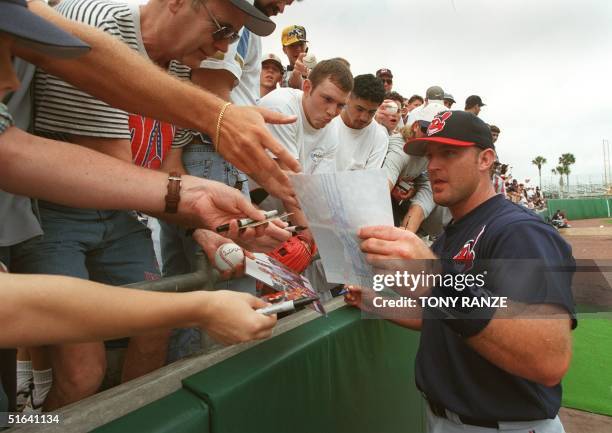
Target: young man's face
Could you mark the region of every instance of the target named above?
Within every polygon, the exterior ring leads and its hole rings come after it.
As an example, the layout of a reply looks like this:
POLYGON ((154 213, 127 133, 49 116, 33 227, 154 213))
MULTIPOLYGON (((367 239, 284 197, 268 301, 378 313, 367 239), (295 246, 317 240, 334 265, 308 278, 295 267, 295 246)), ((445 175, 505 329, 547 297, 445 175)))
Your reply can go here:
POLYGON ((209 0, 204 3, 200 2, 194 7, 190 0, 171 0, 168 5, 172 18, 169 24, 168 41, 168 52, 162 57, 172 59, 182 59, 187 56, 192 62, 201 61, 208 57, 214 56, 218 51, 227 52, 230 43, 229 39, 214 40, 213 34, 218 28, 214 21, 215 18, 220 26, 229 28, 237 32, 243 27, 246 21, 246 14, 229 2, 217 0, 209 0))
POLYGON ((311 126, 316 129, 320 129, 326 126, 334 118, 339 115, 342 110, 346 105, 349 93, 344 91, 335 85, 328 77, 312 90, 312 84, 310 80, 305 80, 303 90, 304 90, 302 102, 306 117, 311 126))
POLYGON ((353 129, 362 129, 368 126, 372 121, 377 111, 380 104, 351 95, 344 110, 343 119, 347 126, 353 129))
POLYGON ((260 78, 260 83, 262 87, 269 89, 275 89, 282 78, 282 73, 277 64, 271 61, 263 62, 260 78))
POLYGON ((283 52, 287 55, 290 65, 293 66, 297 60, 300 54, 306 52, 306 42, 296 42, 296 43, 283 47, 283 52))
POLYGON ((428 142, 425 156, 429 159, 427 168, 435 203, 443 206, 450 207, 463 202, 471 196, 479 185, 481 175, 480 170, 479 157, 481 150, 473 146, 467 147, 452 146, 444 144, 428 142))
POLYGON ((493 131, 491 131, 492 139, 493 143, 495 144, 499 136, 499 132, 493 131))
POLYGON ((12 65, 12 54, 13 38, 6 34, 0 32, 0 103, 7 94, 18 89, 20 84, 12 65))
POLYGON ((423 105, 423 101, 418 99, 415 99, 414 101, 408 104, 406 104, 407 112, 409 113, 416 108, 422 105, 423 105))
POLYGON ((449 109, 450 110, 451 108, 454 103, 454 102, 450 100, 446 100, 445 98, 444 103, 445 107, 449 109))

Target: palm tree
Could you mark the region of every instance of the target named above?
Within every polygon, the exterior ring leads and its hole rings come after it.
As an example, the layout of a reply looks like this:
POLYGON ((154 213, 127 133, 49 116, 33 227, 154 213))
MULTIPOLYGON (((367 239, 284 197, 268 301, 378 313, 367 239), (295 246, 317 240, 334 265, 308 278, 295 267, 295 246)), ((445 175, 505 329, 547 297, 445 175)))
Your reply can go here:
POLYGON ((563 194, 564 184, 563 176, 565 173, 565 167, 561 165, 560 165, 550 171, 555 175, 559 175, 559 182, 561 196, 563 194))
POLYGON ((570 153, 564 153, 566 154, 562 154, 559 158, 559 164, 564 167, 564 173, 562 173, 566 175, 567 182, 566 183, 569 191, 569 175, 571 171, 569 167, 575 163, 576 161, 574 155, 570 153))
POLYGON ((547 160, 542 156, 536 156, 532 162, 532 164, 536 165, 538 169, 539 173, 539 182, 540 190, 542 190, 541 179, 541 171, 542 165, 546 164, 547 160))

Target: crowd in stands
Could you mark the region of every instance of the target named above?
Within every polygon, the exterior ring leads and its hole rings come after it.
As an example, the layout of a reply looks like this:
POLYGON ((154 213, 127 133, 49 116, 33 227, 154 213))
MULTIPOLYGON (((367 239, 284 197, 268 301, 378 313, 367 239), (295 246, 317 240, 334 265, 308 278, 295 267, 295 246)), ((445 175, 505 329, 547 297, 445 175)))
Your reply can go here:
MULTIPOLYGON (((233 222, 223 237, 214 227, 244 217, 263 220, 262 208, 292 211, 291 225, 308 226, 284 170, 311 174, 351 170, 383 169, 388 181, 396 224, 431 240, 438 236, 450 218, 448 210, 435 204, 427 172, 427 157, 405 153, 406 140, 425 136, 434 117, 458 104, 451 93, 437 85, 413 90, 408 82, 396 83, 390 68, 353 76, 348 58, 318 60, 309 54, 306 27, 296 24, 283 29, 279 48, 287 58, 262 53, 261 39, 275 30, 271 17, 283 12, 294 0, 197 0, 179 3, 151 0, 141 6, 109 0, 62 0, 53 9, 39 1, 0 0, 0 16, 13 16, 15 23, 27 23, 32 34, 6 20, 0 20, 1 59, 0 156, 4 172, 0 195, 0 259, 11 273, 1 275, 6 294, 0 308, 3 328, 0 347, 17 347, 16 388, 9 392, 21 411, 53 410, 97 393, 106 370, 105 340, 129 336, 121 380, 128 381, 202 349, 202 329, 217 340, 228 344, 269 337, 277 319, 254 313, 264 302, 256 298, 255 282, 240 271, 225 273, 215 292, 195 294, 146 293, 113 287, 195 271, 198 251, 213 259, 218 246, 232 241, 249 251, 276 254, 290 242, 292 254, 286 264, 298 262, 320 291, 328 289, 321 266, 316 259, 316 242, 308 229, 292 236, 281 222, 243 231, 233 222), (137 218, 135 210, 160 219, 161 258, 155 257, 150 229, 137 218), (211 307, 194 308, 197 302, 211 307)), ((509 176, 506 165, 498 163, 491 175, 496 190, 514 202, 535 210, 545 204, 539 188, 528 187, 509 176)), ((484 104, 479 95, 470 95, 459 109, 479 115, 484 104)), ((1 375, 5 390, 11 390, 11 377, 1 375)), ((489 126, 496 142, 500 128, 489 126)))

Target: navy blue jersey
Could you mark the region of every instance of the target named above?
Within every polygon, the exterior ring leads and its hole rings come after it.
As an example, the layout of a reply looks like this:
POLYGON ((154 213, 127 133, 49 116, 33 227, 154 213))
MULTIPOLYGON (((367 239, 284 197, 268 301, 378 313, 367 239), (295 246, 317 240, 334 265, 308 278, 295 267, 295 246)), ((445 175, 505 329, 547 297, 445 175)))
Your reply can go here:
MULTIPOLYGON (((534 213, 507 200, 500 195, 495 195, 459 220, 450 224, 431 248, 437 256, 461 267, 458 272, 477 273, 487 269, 486 288, 494 296, 502 295, 526 304, 555 304, 568 311, 576 327, 574 304, 571 289, 571 281, 575 267, 571 249, 554 228, 546 224, 534 213), (498 278, 490 278, 494 272, 498 278)), ((491 421, 516 421, 555 418, 560 407, 562 391, 560 385, 547 387, 506 372, 491 363, 466 344, 465 340, 442 321, 432 317, 439 317, 439 313, 425 308, 419 349, 416 362, 416 384, 430 399, 461 415, 491 421)))

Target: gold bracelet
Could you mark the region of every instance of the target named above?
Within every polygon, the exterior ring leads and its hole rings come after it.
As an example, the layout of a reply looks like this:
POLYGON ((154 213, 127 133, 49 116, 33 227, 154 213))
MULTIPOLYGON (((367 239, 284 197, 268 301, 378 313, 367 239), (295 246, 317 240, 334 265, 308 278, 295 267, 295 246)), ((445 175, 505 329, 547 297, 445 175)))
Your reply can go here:
POLYGON ((217 121, 215 138, 214 143, 214 147, 216 152, 218 152, 220 139, 221 128, 224 115, 227 108, 233 103, 229 102, 228 102, 223 105, 223 106, 220 111, 217 121))

